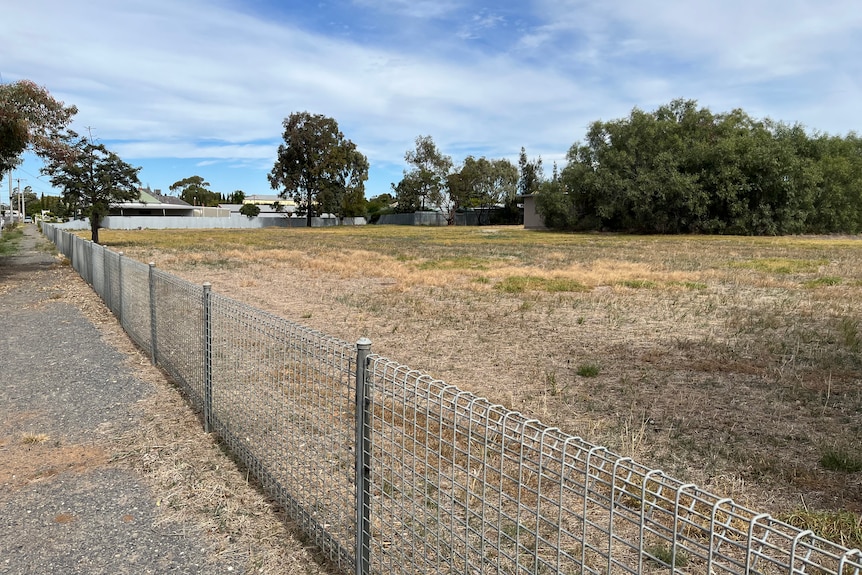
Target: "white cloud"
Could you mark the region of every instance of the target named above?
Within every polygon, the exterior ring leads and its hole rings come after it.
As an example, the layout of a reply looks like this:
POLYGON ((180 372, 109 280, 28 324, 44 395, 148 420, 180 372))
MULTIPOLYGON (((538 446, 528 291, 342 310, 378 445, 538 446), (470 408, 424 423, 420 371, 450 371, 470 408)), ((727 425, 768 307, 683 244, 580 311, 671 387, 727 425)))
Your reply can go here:
POLYGON ((383 29, 361 41, 299 26, 287 16, 269 20, 241 12, 224 2, 153 0, 99 0, 63 5, 50 0, 30 0, 5 6, 0 33, 4 40, 3 79, 31 78, 80 110, 75 126, 80 132, 89 125, 97 137, 115 142, 120 154, 135 159, 180 158, 265 167, 272 164, 284 117, 302 109, 332 116, 376 166, 398 166, 417 134, 431 134, 440 147, 460 160, 459 153, 514 156, 523 144, 530 154, 559 159, 592 121, 624 116, 636 105, 646 110, 677 97, 695 98, 717 112, 734 108, 831 131, 860 130, 862 116, 855 103, 862 94, 862 66, 857 62, 862 14, 850 1, 729 2, 624 0, 601 3, 578 0, 539 0, 505 12, 502 5, 408 0, 353 0, 356 6, 414 34, 413 44, 391 47, 383 29))
POLYGON ((402 15, 417 19, 441 18, 450 14, 458 9, 458 3, 449 1, 437 0, 354 0, 354 4, 366 8, 372 9, 378 12, 402 15))

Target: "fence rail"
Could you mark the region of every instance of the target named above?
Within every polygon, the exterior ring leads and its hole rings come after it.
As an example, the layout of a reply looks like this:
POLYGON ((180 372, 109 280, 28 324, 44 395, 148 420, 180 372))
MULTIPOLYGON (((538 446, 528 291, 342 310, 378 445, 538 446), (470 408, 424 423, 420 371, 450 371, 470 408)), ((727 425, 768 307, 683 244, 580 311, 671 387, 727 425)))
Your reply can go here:
POLYGON ((862 575, 862 551, 841 546, 655 470, 388 359, 371 353, 368 339, 350 344, 214 293, 207 284, 198 286, 46 224, 42 229, 105 302, 135 342, 183 388, 204 421, 318 545, 343 571, 357 573, 641 574, 654 573, 862 575))

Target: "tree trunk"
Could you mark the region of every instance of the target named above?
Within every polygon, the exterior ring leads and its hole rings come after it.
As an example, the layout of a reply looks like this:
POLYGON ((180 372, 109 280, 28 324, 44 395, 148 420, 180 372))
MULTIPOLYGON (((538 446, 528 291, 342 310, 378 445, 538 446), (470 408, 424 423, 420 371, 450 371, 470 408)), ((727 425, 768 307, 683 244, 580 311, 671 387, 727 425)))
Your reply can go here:
POLYGON ((95 215, 91 215, 90 219, 91 235, 91 241, 96 244, 99 244, 99 238, 100 218, 95 215))

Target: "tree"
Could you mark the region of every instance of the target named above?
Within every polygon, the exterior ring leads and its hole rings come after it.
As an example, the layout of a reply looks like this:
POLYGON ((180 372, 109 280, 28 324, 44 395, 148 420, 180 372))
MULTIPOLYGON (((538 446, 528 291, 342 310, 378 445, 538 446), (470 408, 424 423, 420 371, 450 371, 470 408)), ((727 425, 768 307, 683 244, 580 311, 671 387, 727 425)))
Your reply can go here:
POLYGON ((197 206, 218 206, 220 202, 220 195, 209 189, 209 183, 205 181, 202 177, 195 175, 181 180, 174 183, 169 187, 170 191, 175 192, 179 191, 179 197, 189 204, 197 206))
POLYGON ((344 196, 351 194, 364 194, 364 183, 368 177, 368 161, 357 149, 355 144, 344 136, 334 119, 322 115, 300 112, 293 113, 283 121, 283 143, 279 146, 277 159, 268 178, 273 189, 281 189, 279 196, 283 198, 291 197, 297 203, 297 211, 307 216, 307 226, 311 227, 311 219, 315 213, 331 212, 342 215, 344 211, 344 196))
POLYGON ((468 156, 458 173, 450 175, 449 182, 449 192, 458 207, 473 208, 480 210, 478 224, 490 223, 490 208, 513 198, 516 193, 519 178, 518 169, 507 159, 489 160, 483 157, 477 159, 472 156, 468 156))
POLYGON ((69 153, 64 134, 67 127, 77 110, 74 106, 67 106, 51 97, 47 90, 28 80, 21 80, 13 83, 0 85, 0 181, 5 173, 19 164, 21 154, 29 147, 42 158, 61 157, 69 153))
POLYGON ((394 212, 392 205, 395 201, 395 199, 390 193, 385 193, 368 199, 366 206, 366 212, 370 222, 374 223, 379 219, 380 215, 394 212))
POLYGON ((245 193, 241 190, 236 190, 227 197, 226 203, 233 204, 242 204, 245 197, 245 193))
POLYGON ((523 196, 536 193, 539 189, 540 185, 544 179, 544 175, 541 156, 532 162, 528 159, 524 146, 520 151, 518 166, 519 179, 518 180, 518 193, 523 196))
POLYGON ((70 147, 69 156, 51 158, 41 171, 50 177, 51 184, 63 190, 62 194, 65 202, 80 211, 81 215, 89 218, 92 242, 99 243, 99 231, 102 219, 108 214, 111 203, 137 200, 140 198, 138 174, 140 167, 133 167, 122 160, 102 144, 95 144, 85 138, 79 138, 70 147))
POLYGON ((448 193, 447 178, 454 166, 451 157, 440 152, 430 136, 418 136, 415 141, 415 149, 407 151, 405 155, 405 161, 413 167, 413 172, 417 175, 417 179, 421 184, 419 190, 422 202, 422 209, 431 206, 447 214, 452 205, 452 200, 448 193))
POLYGON ((259 215, 260 209, 258 205, 251 203, 245 203, 240 207, 239 213, 246 216, 250 219, 255 217, 259 215))

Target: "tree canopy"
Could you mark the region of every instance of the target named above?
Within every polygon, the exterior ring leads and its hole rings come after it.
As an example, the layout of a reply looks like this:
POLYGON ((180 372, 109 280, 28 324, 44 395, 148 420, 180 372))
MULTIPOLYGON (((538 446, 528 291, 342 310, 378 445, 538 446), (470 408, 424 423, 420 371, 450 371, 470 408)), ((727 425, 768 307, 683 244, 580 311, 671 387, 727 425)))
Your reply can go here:
POLYGON ((218 206, 221 200, 221 196, 217 193, 209 189, 210 184, 200 176, 194 176, 188 177, 174 183, 169 186, 170 191, 175 192, 179 192, 180 199, 194 206, 218 206))
POLYGON ((283 143, 279 147, 276 161, 268 177, 272 189, 280 189, 279 196, 283 198, 291 197, 296 203, 298 212, 307 216, 307 225, 311 227, 311 218, 317 213, 334 213, 340 216, 352 215, 357 208, 359 198, 364 199, 364 184, 368 177, 368 161, 358 150, 355 144, 344 136, 334 119, 322 115, 296 111, 283 121, 283 143))
POLYGON ((544 174, 541 156, 531 161, 527 156, 525 148, 521 147, 519 156, 518 169, 519 176, 518 185, 518 193, 521 195, 528 195, 536 193, 544 179, 544 174))
POLYGON ((137 200, 140 198, 138 173, 141 168, 133 167, 122 160, 102 144, 95 144, 84 137, 74 141, 67 156, 50 158, 41 172, 49 176, 53 186, 61 188, 64 201, 72 207, 73 211, 89 218, 92 242, 99 243, 99 231, 102 219, 109 213, 111 203, 137 200))
POLYGON ((0 181, 5 173, 19 164, 21 154, 30 146, 37 155, 46 159, 65 155, 68 151, 64 134, 67 127, 77 110, 75 106, 66 106, 52 97, 47 90, 28 80, 21 80, 10 84, 0 84, 0 181))
POLYGON ((246 216, 251 219, 259 215, 261 210, 259 206, 255 204, 251 203, 244 203, 240 208, 239 213, 246 216))
POLYGON ((454 217, 455 199, 449 194, 448 181, 453 165, 451 157, 442 153, 437 147, 431 136, 418 136, 415 141, 415 149, 405 152, 405 161, 413 167, 405 172, 400 184, 391 186, 398 201, 398 211, 407 212, 435 209, 445 214, 449 221, 454 217))
POLYGON ((490 223, 490 208, 503 203, 512 201, 517 192, 519 177, 518 169, 508 160, 504 159, 491 160, 481 157, 477 159, 472 156, 468 156, 459 170, 449 176, 449 193, 454 199, 457 207, 478 209, 479 215, 478 224, 490 223))
POLYGON ((787 234, 813 232, 862 232, 862 142, 854 133, 842 138, 807 133, 802 126, 754 119, 741 110, 716 115, 691 100, 676 100, 649 113, 635 108, 627 118, 592 124, 584 140, 570 147, 567 164, 556 183, 542 188, 537 197, 537 206, 548 226, 566 229, 591 229, 657 233, 787 234))
MULTIPOLYGON (((490 223, 491 208, 504 204, 504 209, 497 215, 498 221, 511 222, 520 219, 516 198, 523 176, 521 171, 508 159, 490 159, 483 157, 467 156, 462 164, 456 167, 451 157, 442 153, 430 136, 418 136, 415 141, 415 148, 405 153, 405 161, 413 167, 404 171, 401 181, 391 187, 397 203, 397 212, 411 212, 432 209, 443 213, 450 224, 454 222, 455 212, 464 209, 474 209, 479 215, 478 223, 490 223)), ((533 183, 540 181, 541 161, 527 163, 525 153, 522 159, 530 171, 533 183)))

